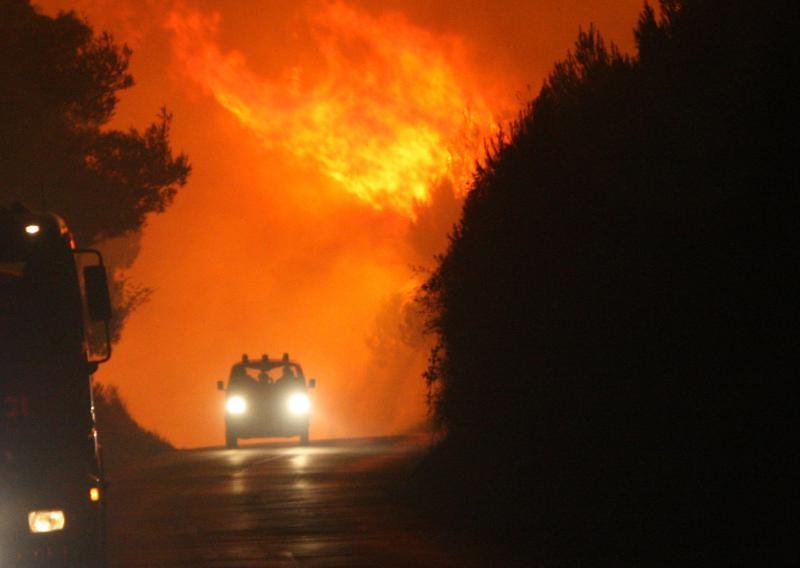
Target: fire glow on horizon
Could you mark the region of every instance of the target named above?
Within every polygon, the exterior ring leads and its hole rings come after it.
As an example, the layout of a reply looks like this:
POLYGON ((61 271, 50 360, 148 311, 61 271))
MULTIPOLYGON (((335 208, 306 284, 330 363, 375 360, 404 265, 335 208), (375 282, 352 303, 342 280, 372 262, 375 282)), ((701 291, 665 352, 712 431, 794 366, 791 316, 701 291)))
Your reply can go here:
POLYGON ((493 137, 572 44, 579 26, 594 22, 611 40, 629 37, 642 0, 588 0, 578 3, 542 0, 528 2, 429 0, 236 0, 35 0, 49 15, 71 9, 134 50, 130 65, 137 86, 122 93, 112 129, 144 128, 164 104, 173 115, 172 149, 187 153, 194 169, 188 183, 165 214, 151 216, 142 234, 117 243, 100 243, 107 260, 133 283, 154 288, 150 299, 132 315, 110 362, 98 371, 99 381, 116 385, 136 420, 182 447, 220 445, 223 439, 223 399, 214 386, 243 353, 279 355, 287 350, 318 383, 312 395, 311 438, 397 434, 419 425, 426 417, 424 370, 431 338, 421 337, 419 315, 408 307, 423 276, 410 267, 431 267, 457 217, 476 160, 483 158, 484 139, 493 137))
MULTIPOLYGON (((304 190, 307 194, 336 191, 341 196, 329 202, 329 224, 340 225, 330 233, 341 250, 337 262, 351 266, 346 274, 326 276, 307 292, 319 297, 315 302, 349 305, 350 317, 361 312, 362 321, 349 321, 347 355, 337 354, 333 380, 320 382, 332 387, 312 423, 312 436, 390 434, 417 426, 426 416, 423 374, 430 342, 421 337, 421 321, 414 321, 413 299, 421 279, 409 268, 439 251, 456 208, 434 204, 436 191, 453 193, 445 202, 453 203, 464 194, 473 166, 483 153, 483 141, 499 131, 497 115, 471 69, 462 39, 413 26, 401 13, 381 11, 377 16, 342 2, 311 2, 298 11, 294 24, 302 28, 304 57, 299 62, 290 57, 266 75, 255 70, 242 52, 235 47, 224 48, 220 35, 225 22, 223 14, 176 7, 165 18, 174 63, 180 74, 229 113, 265 150, 280 156, 280 160, 316 170, 328 182, 304 190), (440 232, 407 242, 420 216, 439 216, 440 232), (358 219, 356 232, 345 228, 349 217, 358 219), (366 249, 358 242, 366 238, 372 244, 366 249)), ((291 179, 284 184, 297 200, 299 179, 291 179)), ((282 254, 301 257, 302 241, 282 254)), ((316 337, 313 341, 334 345, 330 337, 316 337)), ((284 296, 293 294, 281 285, 274 293, 284 296)))

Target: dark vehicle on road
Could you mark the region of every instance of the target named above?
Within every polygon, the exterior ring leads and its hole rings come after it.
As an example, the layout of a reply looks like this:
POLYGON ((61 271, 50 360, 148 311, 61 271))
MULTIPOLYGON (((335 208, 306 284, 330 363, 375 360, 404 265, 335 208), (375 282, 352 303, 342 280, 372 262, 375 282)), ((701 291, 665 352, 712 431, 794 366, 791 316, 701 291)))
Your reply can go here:
POLYGON ((225 434, 226 448, 236 448, 239 438, 290 437, 297 436, 304 445, 309 439, 309 419, 311 408, 308 390, 316 386, 316 379, 306 380, 301 366, 285 353, 281 359, 270 359, 266 354, 257 360, 251 360, 244 354, 240 363, 233 364, 226 389, 222 380, 217 382, 218 389, 226 392, 225 411, 225 434))
POLYGON ((21 206, 0 209, 0 566, 95 566, 104 565, 104 486, 93 407, 91 377, 98 365, 109 357, 108 326, 110 307, 105 271, 98 251, 77 249, 63 220, 52 214, 31 212, 21 206), (93 357, 87 338, 93 332, 100 335, 103 346, 100 357, 93 357))

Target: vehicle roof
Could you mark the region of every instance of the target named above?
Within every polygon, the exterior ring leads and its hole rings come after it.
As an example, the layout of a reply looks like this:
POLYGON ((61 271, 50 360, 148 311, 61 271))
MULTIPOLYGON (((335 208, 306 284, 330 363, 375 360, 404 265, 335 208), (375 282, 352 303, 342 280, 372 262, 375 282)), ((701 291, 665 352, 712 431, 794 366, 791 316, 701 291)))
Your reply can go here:
POLYGON ((45 229, 54 230, 55 234, 63 235, 69 232, 66 222, 57 214, 50 212, 39 212, 30 210, 17 202, 9 206, 0 206, 0 225, 15 224, 39 223, 45 229))
POLYGON ((288 354, 284 354, 283 358, 270 358, 266 355, 262 355, 260 359, 249 359, 245 354, 240 362, 234 364, 231 368, 231 377, 238 371, 249 369, 257 370, 266 372, 278 368, 283 367, 288 365, 297 369, 299 376, 304 377, 304 374, 301 365, 296 361, 289 359, 288 354))
POLYGON ((65 245, 71 245, 71 238, 68 227, 63 219, 55 214, 47 212, 33 212, 18 203, 8 207, 0 207, 0 260, 15 260, 26 257, 32 249, 46 243, 61 243, 65 245), (27 225, 36 225, 40 228, 34 240, 24 232, 27 225))

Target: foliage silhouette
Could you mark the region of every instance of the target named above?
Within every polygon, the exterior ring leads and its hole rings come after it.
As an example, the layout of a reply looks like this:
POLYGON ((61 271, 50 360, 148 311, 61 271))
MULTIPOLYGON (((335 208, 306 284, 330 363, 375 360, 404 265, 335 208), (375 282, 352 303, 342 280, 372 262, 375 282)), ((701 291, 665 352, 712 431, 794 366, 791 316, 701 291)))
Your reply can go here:
MULTIPOLYGON (((119 92, 134 85, 128 68, 131 51, 125 46, 119 47, 107 33, 95 35, 91 27, 70 11, 51 18, 40 13, 26 0, 0 0, 0 130, 0 201, 22 201, 30 207, 55 210, 68 221, 79 243, 84 245, 140 230, 148 213, 165 211, 189 175, 190 167, 186 155, 173 156, 169 141, 171 115, 163 108, 155 122, 141 132, 134 129, 124 132, 106 128, 117 104, 119 92)), ((115 305, 123 310, 117 323, 137 301, 135 291, 125 298, 123 281, 114 280, 115 305)))
POLYGON ((168 441, 157 434, 143 428, 133 419, 115 387, 94 382, 93 393, 96 417, 102 436, 101 440, 103 453, 104 465, 112 477, 121 469, 143 459, 175 449, 168 441))
POLYGON ((558 65, 506 136, 495 140, 476 175, 447 250, 420 295, 430 314, 429 326, 439 337, 426 377, 431 387, 433 417, 445 435, 421 476, 430 484, 433 498, 472 520, 475 528, 525 548, 534 560, 547 563, 692 560, 797 559, 790 535, 790 413, 789 316, 795 303, 784 276, 795 256, 788 248, 791 223, 783 194, 793 187, 786 121, 792 98, 782 58, 789 52, 796 10, 787 2, 729 4, 717 1, 662 1, 660 18, 646 5, 635 31, 638 55, 631 58, 606 45, 594 27, 579 35, 573 52, 558 65))

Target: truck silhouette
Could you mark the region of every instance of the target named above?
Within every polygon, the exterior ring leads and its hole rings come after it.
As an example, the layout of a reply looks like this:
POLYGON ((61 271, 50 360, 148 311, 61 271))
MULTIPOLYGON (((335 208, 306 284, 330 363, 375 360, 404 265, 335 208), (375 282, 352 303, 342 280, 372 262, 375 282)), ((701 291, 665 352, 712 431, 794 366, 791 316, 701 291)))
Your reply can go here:
POLYGON ((52 213, 34 213, 19 205, 0 209, 0 494, 0 566, 100 566, 105 564, 104 485, 92 399, 91 374, 111 355, 108 334, 110 307, 105 271, 99 251, 77 249, 64 221, 52 213), (100 357, 92 357, 86 334, 98 323, 105 329, 100 338, 105 344, 100 357))

